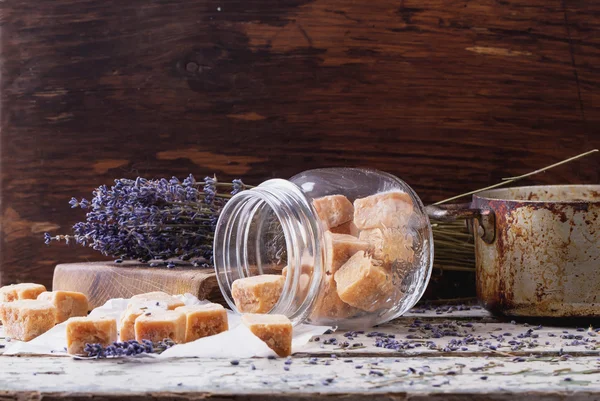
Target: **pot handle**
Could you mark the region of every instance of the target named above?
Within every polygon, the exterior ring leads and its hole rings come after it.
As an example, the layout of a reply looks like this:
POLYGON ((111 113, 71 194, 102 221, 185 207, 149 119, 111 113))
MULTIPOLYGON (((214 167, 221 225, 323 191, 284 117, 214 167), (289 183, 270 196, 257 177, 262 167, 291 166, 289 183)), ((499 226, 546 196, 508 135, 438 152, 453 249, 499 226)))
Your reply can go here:
POLYGON ((479 237, 486 243, 491 244, 495 238, 495 216, 493 211, 488 209, 482 209, 472 208, 471 203, 464 203, 462 204, 436 205, 430 205, 425 208, 429 217, 436 220, 449 222, 463 219, 468 220, 477 221, 476 232, 479 237))

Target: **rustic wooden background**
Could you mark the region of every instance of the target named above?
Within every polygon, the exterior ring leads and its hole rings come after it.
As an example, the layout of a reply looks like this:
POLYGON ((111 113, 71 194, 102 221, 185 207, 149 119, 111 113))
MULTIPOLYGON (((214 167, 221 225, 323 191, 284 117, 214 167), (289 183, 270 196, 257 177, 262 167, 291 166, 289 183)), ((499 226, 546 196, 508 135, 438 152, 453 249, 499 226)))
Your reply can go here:
MULTIPOLYGON (((119 177, 217 174, 222 179, 241 177, 254 184, 271 177, 288 177, 307 168, 330 166, 366 166, 386 170, 406 180, 427 203, 496 182, 502 177, 523 173, 600 145, 600 1, 590 0, 363 0, 54 0, 7 0, 1 3, 1 141, 0 145, 1 199, 0 283, 34 280, 49 285, 55 263, 98 259, 98 255, 82 248, 43 245, 43 232, 64 233, 84 215, 67 204, 71 196, 88 196, 94 187, 119 177)), ((598 183, 599 158, 593 157, 535 178, 536 183, 598 183)))

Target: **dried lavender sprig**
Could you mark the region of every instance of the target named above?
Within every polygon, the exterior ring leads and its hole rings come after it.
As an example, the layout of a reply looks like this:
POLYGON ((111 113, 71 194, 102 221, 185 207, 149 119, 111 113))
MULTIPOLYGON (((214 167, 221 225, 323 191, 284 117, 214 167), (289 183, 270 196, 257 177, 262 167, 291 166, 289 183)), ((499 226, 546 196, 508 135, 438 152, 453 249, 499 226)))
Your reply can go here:
POLYGON ((143 353, 150 354, 160 354, 165 350, 175 345, 173 341, 167 338, 160 342, 154 344, 152 341, 143 339, 141 343, 135 340, 132 340, 124 342, 115 342, 108 346, 104 347, 100 344, 96 343, 92 344, 86 344, 84 350, 87 354, 87 356, 99 359, 138 355, 143 353))
POLYGON ((241 180, 237 179, 230 183, 219 183, 215 177, 208 177, 199 182, 191 174, 181 182, 178 178, 150 180, 139 177, 135 180, 127 179, 117 179, 112 187, 100 186, 95 190, 91 201, 84 199, 78 200, 74 198, 69 202, 72 208, 81 208, 87 210, 86 221, 74 224, 74 235, 52 235, 45 233, 44 237, 47 244, 53 241, 72 242, 98 250, 103 254, 121 259, 136 259, 144 262, 177 258, 184 260, 199 259, 212 264, 212 242, 218 217, 223 207, 230 197, 248 188, 241 180), (219 188, 231 188, 229 192, 219 192, 219 188))

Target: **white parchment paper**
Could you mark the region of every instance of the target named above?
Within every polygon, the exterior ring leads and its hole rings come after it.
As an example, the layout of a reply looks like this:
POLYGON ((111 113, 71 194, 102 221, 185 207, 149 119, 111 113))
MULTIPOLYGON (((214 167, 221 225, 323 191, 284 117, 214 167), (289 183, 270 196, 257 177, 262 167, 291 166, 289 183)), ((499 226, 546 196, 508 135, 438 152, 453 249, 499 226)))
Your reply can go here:
MULTIPOLYGON (((203 338, 190 343, 176 345, 160 354, 159 358, 186 357, 244 358, 249 357, 267 357, 271 355, 276 355, 267 345, 251 333, 241 322, 240 316, 228 310, 229 331, 212 336, 203 338)), ((39 355, 66 355, 66 322, 57 325, 51 330, 28 342, 17 341, 13 340, 6 345, 4 355, 34 354, 39 355)), ((292 351, 295 352, 308 342, 312 336, 321 334, 332 327, 326 326, 315 326, 303 324, 294 327, 293 332, 292 351)), ((114 318, 118 321, 122 312, 127 308, 128 300, 120 298, 107 301, 104 305, 93 310, 89 316, 101 316, 114 318)), ((177 295, 186 305, 202 304, 208 301, 201 301, 191 294, 177 295)), ((0 325, 0 336, 2 336, 3 329, 0 325)))

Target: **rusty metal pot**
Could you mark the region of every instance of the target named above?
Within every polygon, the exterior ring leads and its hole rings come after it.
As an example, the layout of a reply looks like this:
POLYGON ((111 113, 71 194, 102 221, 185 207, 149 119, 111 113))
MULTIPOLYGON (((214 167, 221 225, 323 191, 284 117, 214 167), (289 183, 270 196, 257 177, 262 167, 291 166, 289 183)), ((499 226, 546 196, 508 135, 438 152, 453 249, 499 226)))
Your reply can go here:
POLYGON ((511 316, 542 317, 600 317, 600 185, 562 185, 558 186, 533 186, 497 189, 484 191, 474 195, 471 203, 464 205, 428 206, 428 213, 431 218, 448 221, 460 218, 470 219, 475 233, 477 295, 484 307, 494 313, 511 316))

